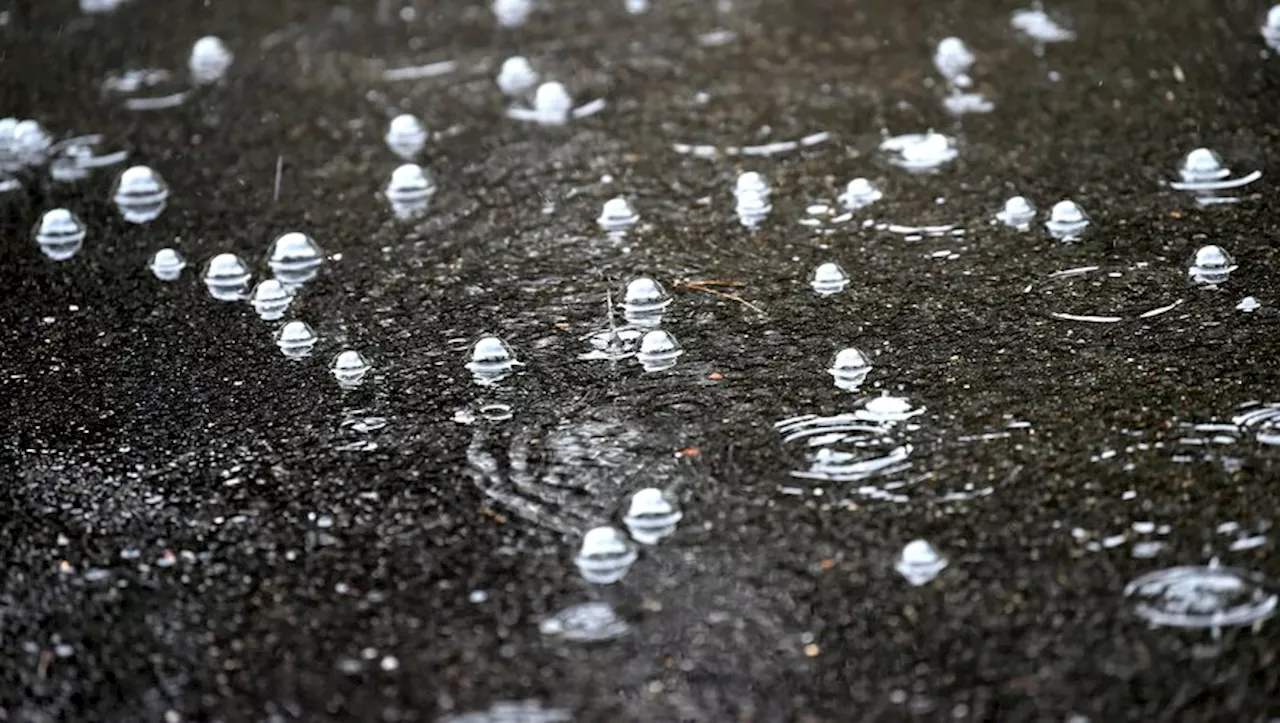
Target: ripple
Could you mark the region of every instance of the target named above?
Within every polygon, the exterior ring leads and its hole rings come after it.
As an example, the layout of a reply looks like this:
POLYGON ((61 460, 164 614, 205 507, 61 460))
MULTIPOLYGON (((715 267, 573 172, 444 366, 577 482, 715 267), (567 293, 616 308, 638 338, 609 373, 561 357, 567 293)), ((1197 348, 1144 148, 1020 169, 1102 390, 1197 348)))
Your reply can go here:
POLYGON ((593 643, 618 639, 628 634, 631 630, 630 625, 623 619, 619 617, 613 607, 604 602, 589 602, 570 606, 540 621, 538 627, 543 635, 573 642, 593 643))
POLYGON ((1270 590, 1261 576, 1242 570, 1219 566, 1215 560, 1206 566, 1181 566, 1149 572, 1128 583, 1123 594, 1132 601, 1136 615, 1156 626, 1198 629, 1210 629, 1257 624, 1273 616, 1277 603, 1277 595, 1270 590))

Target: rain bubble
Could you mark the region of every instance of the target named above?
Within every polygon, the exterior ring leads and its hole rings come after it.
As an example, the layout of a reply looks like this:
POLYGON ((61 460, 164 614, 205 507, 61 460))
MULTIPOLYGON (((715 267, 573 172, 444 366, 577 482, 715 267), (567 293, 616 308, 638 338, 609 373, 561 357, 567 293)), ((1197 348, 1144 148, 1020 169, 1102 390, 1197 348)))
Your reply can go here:
POLYGON ((1220 196, 1218 192, 1244 187, 1260 179, 1263 173, 1257 170, 1236 178, 1232 178, 1232 172, 1219 154, 1208 148, 1197 148, 1188 153, 1183 159, 1178 171, 1181 180, 1172 182, 1168 185, 1176 190, 1194 192, 1198 204, 1205 205, 1231 203, 1240 199, 1228 196, 1220 196))
POLYGON ((828 262, 822 264, 815 269, 810 278, 810 285, 817 294, 824 296, 833 295, 842 292, 850 283, 849 276, 842 267, 835 263, 828 262))
POLYGON ((573 642, 601 642, 619 638, 630 632, 630 627, 609 604, 602 602, 588 602, 568 607, 540 621, 538 627, 542 634, 551 637, 556 637, 573 642))
POLYGON ((1277 595, 1269 590, 1260 576, 1244 571, 1218 566, 1215 559, 1209 566, 1183 566, 1153 571, 1138 577, 1126 585, 1123 595, 1133 601, 1135 614, 1153 625, 1178 628, 1209 629, 1257 624, 1273 616, 1277 605, 1277 595))
POLYGON ((828 372, 832 375, 836 387, 848 391, 856 391, 861 386, 872 369, 872 365, 863 352, 858 349, 850 347, 842 350, 837 353, 828 372))
POLYGON ((562 125, 568 122, 573 108, 573 101, 566 88, 562 83, 552 81, 543 83, 537 87, 534 98, 533 108, 535 115, 543 125, 562 125))
POLYGON ((519 27, 525 23, 532 12, 533 6, 532 0, 494 0, 492 4, 492 10, 499 26, 507 28, 519 27))
POLYGON ((633 539, 640 544, 652 545, 675 532, 677 524, 683 517, 675 498, 658 488, 646 488, 635 493, 630 501, 624 522, 633 539))
POLYGON ((646 333, 641 340, 637 358, 646 372, 652 372, 663 371, 674 367, 679 356, 683 354, 683 349, 674 337, 668 332, 664 330, 654 330, 646 333))
POLYGON ((672 303, 672 299, 661 284, 652 279, 642 277, 631 281, 626 288, 621 306, 624 318, 630 324, 645 327, 655 327, 659 325, 668 306, 672 303))
POLYGON ((399 166, 393 172, 384 193, 391 205, 394 213, 400 218, 408 218, 418 215, 427 209, 437 189, 427 172, 417 164, 410 163, 399 166))
POLYGON ((895 565, 895 569, 913 586, 921 586, 927 584, 939 575, 948 565, 947 559, 939 554, 931 544, 925 540, 917 539, 907 544, 902 551, 895 565))
POLYGON ((954 159, 959 155, 952 138, 930 130, 926 133, 909 134, 888 138, 881 143, 880 150, 885 152, 891 164, 912 172, 931 172, 954 159))
POLYGON ((885 424, 892 424, 909 419, 924 413, 926 409, 913 407, 909 400, 904 397, 890 396, 886 394, 879 397, 875 397, 865 403, 864 408, 855 412, 855 418, 885 424))
POLYGON ((505 378, 512 373, 515 367, 521 365, 515 358, 511 349, 500 337, 486 336, 478 340, 472 347, 471 359, 465 366, 472 374, 475 382, 484 385, 493 384, 505 378))
POLYGON ((58 208, 46 212, 36 226, 33 232, 34 239, 47 257, 55 261, 65 261, 76 255, 81 248, 86 235, 85 226, 74 213, 64 208, 58 208))
POLYGON ((1280 50, 1280 4, 1270 8, 1267 14, 1264 25, 1260 29, 1262 37, 1268 46, 1274 50, 1280 50))
POLYGON ((1259 301, 1253 296, 1244 297, 1237 305, 1235 309, 1248 313, 1257 310, 1261 305, 1259 301))
POLYGON ((770 198, 772 189, 768 183, 759 173, 749 171, 740 175, 735 186, 735 192, 736 201, 735 210, 742 225, 753 230, 768 216, 772 209, 770 198))
POLYGON ((865 207, 883 198, 883 193, 872 184, 868 179, 860 177, 854 179, 849 182, 844 192, 838 199, 845 208, 852 211, 865 207))
POLYGON ((638 222, 639 217, 625 197, 620 196, 609 200, 604 204, 598 222, 602 229, 612 236, 619 236, 624 233, 638 222))
POLYGON ((188 61, 189 70, 194 83, 198 85, 205 85, 217 82, 224 76, 233 61, 233 54, 222 40, 215 36, 203 36, 193 46, 188 61))
POLYGON ((1052 207, 1049 218, 1046 222, 1045 227, 1054 238, 1067 241, 1075 240, 1083 234, 1090 222, 1088 217, 1080 206, 1069 198, 1059 202, 1052 207))
POLYGON ((169 195, 168 185, 158 173, 146 166, 133 166, 120 173, 113 187, 112 197, 123 218, 130 223, 141 224, 149 222, 159 217, 166 208, 169 195))
POLYGON ((232 253, 224 253, 214 256, 206 265, 203 276, 204 281, 211 296, 219 301, 238 301, 245 297, 251 274, 242 259, 232 253))
POLYGON ((1225 167, 1222 157, 1213 150, 1206 148, 1197 148, 1188 153, 1185 157, 1179 171, 1182 180, 1188 182, 1195 182, 1219 180, 1230 175, 1230 170, 1225 167))
POLYGON ((402 114, 392 119, 385 137, 385 141, 389 149, 398 156, 407 161, 415 158, 425 145, 427 138, 427 132, 420 120, 415 116, 408 114, 402 114))
POLYGON ((300 321, 289 321, 275 334, 275 341, 284 356, 292 360, 300 360, 309 356, 318 342, 318 337, 314 330, 307 323, 300 321))
POLYGON ((316 242, 308 235, 298 232, 289 232, 280 236, 273 241, 268 252, 268 264, 276 278, 286 285, 298 285, 314 279, 323 260, 322 251, 316 242))
POLYGON ((529 60, 523 56, 513 56, 504 61, 496 80, 498 86, 501 92, 508 96, 526 96, 538 85, 539 76, 532 66, 529 60))
POLYGON ((973 83, 967 74, 975 61, 975 56, 961 39, 956 37, 948 37, 939 42, 933 59, 935 66, 943 77, 947 79, 948 83, 957 88, 967 88, 973 83))
POLYGON ((343 350, 331 362, 330 371, 342 389, 354 389, 360 386, 369 370, 370 365, 366 358, 357 351, 353 350, 343 350))
POLYGON ((268 279, 260 282, 252 291, 250 302, 262 320, 275 321, 281 319, 294 297, 289 289, 276 279, 268 279))
POLYGON ((753 171, 748 171, 739 175, 736 181, 734 192, 735 196, 740 196, 745 193, 768 200, 771 193, 771 186, 760 173, 753 171))
POLYGON ((164 248, 153 254, 148 266, 155 276, 162 281, 173 281, 179 278, 182 271, 186 266, 186 262, 182 255, 176 250, 171 248, 164 248))
POLYGON ((1224 283, 1228 278, 1231 272, 1238 268, 1233 259, 1224 249, 1215 245, 1207 245, 1197 250, 1192 259, 1188 274, 1195 283, 1207 285, 1212 287, 1224 283))
POLYGON ((1004 225, 1024 231, 1028 230, 1037 213, 1035 208, 1028 199, 1022 196, 1014 196, 1006 201, 1002 210, 996 214, 997 220, 1004 225))
POLYGON ((585 535, 575 562, 581 574, 586 581, 597 584, 610 584, 621 580, 638 557, 634 544, 616 528, 605 526, 590 529, 585 535))

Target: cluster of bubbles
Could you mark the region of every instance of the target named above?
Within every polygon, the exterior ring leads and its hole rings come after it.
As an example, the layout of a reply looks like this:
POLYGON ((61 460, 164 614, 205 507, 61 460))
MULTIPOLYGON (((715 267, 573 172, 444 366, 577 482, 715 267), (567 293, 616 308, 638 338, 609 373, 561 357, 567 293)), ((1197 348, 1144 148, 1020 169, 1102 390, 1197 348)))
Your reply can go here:
POLYGON ((636 544, 652 546, 674 533, 683 516, 677 501, 669 492, 655 488, 644 488, 631 495, 623 519, 627 534, 611 526, 601 526, 590 529, 584 536, 574 561, 584 580, 596 584, 612 584, 622 579, 638 558, 639 553, 636 544))
POLYGON ((641 277, 629 282, 623 292, 619 307, 626 325, 616 326, 612 323, 613 308, 609 309, 610 323, 608 328, 591 334, 586 337, 592 349, 579 358, 586 360, 604 359, 618 361, 635 356, 645 372, 659 372, 673 368, 683 353, 683 348, 671 333, 660 327, 672 298, 663 286, 653 278, 641 277))

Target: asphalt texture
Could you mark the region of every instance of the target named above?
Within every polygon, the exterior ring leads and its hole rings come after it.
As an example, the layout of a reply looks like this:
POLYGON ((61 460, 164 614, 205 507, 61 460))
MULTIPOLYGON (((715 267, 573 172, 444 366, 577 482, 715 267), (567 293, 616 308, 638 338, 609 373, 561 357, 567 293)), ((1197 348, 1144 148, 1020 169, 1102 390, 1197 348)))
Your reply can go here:
POLYGON ((1279 402, 1276 327, 1280 274, 1271 180, 1280 143, 1280 67, 1257 35, 1264 6, 1235 0, 1062 0, 1047 8, 1079 37, 1036 53, 1008 24, 1017 3, 998 0, 734 0, 731 7, 662 0, 636 18, 611 1, 555 0, 518 29, 500 30, 482 3, 134 0, 108 15, 82 15, 71 1, 17 0, 0 32, 0 115, 36 119, 58 137, 97 132, 167 178, 174 194, 163 217, 142 227, 124 223, 107 198, 116 167, 77 184, 54 184, 38 171, 0 201, 0 721, 429 721, 527 698, 583 721, 1264 721, 1280 714, 1280 628, 1154 629, 1133 614, 1123 586, 1149 570, 1211 560, 1280 578, 1274 543, 1232 552, 1222 522, 1264 535, 1276 515, 1277 451, 1259 444, 1183 448, 1184 423, 1228 420, 1242 402, 1279 402), (825 367, 845 345, 867 349, 875 366, 863 392, 900 394, 919 407, 905 503, 868 498, 849 485, 792 479, 803 455, 772 428, 781 418, 853 409, 858 395, 835 389, 825 367), (313 234, 330 258, 290 309, 323 337, 311 359, 288 362, 248 303, 217 303, 204 292, 197 265, 222 250, 242 254, 261 276, 269 240, 290 229, 313 234), (579 362, 583 335, 605 326, 605 295, 640 274, 660 279, 676 297, 666 324, 686 350, 673 371, 646 375, 635 363, 579 362), (623 582, 604 589, 581 581, 571 561, 582 529, 616 520, 628 493, 646 485, 674 489, 685 511, 677 534, 643 553, 623 582), (183 71, 193 41, 218 34, 236 54, 227 78, 174 109, 134 113, 100 87, 108 73, 151 66, 183 71), (607 110, 559 129, 508 121, 491 75, 516 52, 607 110), (389 117, 412 111, 441 134, 422 154, 440 189, 425 219, 397 222, 377 193, 398 162, 381 142, 389 117), (895 223, 961 223, 968 235, 913 242, 857 224, 823 237, 796 223, 806 206, 858 175, 875 179, 886 196, 865 215, 895 223), (1193 147, 1214 147, 1236 169, 1267 174, 1235 205, 1204 208, 1161 185, 1193 147), (962 36, 979 57, 974 79, 997 106, 989 115, 948 118, 930 55, 946 35, 962 36), (989 225, 993 213, 1014 193, 1042 208, 1071 196, 1093 217, 1089 233, 1074 245, 989 225), (935 175, 909 176, 875 152, 881 134, 932 129, 956 136, 961 156, 935 175), (633 628, 614 641, 582 645, 543 636, 537 622, 566 604, 609 601, 633 628), (495 390, 474 386, 464 366, 467 343, 486 330, 503 336, 527 366, 495 390), (83 251, 63 264, 42 257, 28 231, 44 209, 72 207, 90 227, 83 251), (673 142, 738 146, 823 132, 827 143, 778 157, 701 159, 673 152, 673 142), (730 191, 738 172, 757 169, 774 185, 772 217, 754 233, 736 223, 730 191), (1209 241, 1228 248, 1240 267, 1217 292, 1187 282, 1187 258, 1209 241), (928 586, 908 586, 892 563, 913 538, 927 538, 950 562, 928 586), (602 202, 627 194, 643 221, 624 242, 607 241, 594 224, 602 202), (1086 543, 1129 532, 1137 520, 1170 526, 1156 558, 1086 543), (326 365, 341 348, 359 348, 374 365, 360 390, 340 391, 326 365), (854 282, 844 294, 822 300, 806 286, 811 268, 839 260, 854 282), (175 284, 156 281, 145 262, 161 246, 177 247, 194 263, 175 284), (381 70, 452 58, 461 69, 436 79, 385 82, 381 70), (1093 264, 1105 274, 1045 291, 1049 273, 1093 264), (461 422, 458 411, 509 403, 511 420, 461 422), (1115 311, 1126 321, 1091 325, 1050 316, 1115 311), (737 36, 710 48, 697 38, 721 27, 737 36), (1133 313, 1183 299, 1175 310, 1145 320, 1133 313), (361 433, 350 423, 370 416, 387 424, 361 433), (1252 315, 1234 308, 1248 294, 1263 302, 1252 315))

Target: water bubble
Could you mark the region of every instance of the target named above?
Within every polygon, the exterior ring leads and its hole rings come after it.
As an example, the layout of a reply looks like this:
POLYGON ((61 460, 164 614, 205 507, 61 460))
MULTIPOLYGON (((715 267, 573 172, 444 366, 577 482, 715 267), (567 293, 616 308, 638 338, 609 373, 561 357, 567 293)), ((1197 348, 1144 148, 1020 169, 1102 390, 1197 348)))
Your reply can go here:
POLYGON ((911 402, 905 397, 892 396, 886 394, 870 399, 864 405, 862 409, 855 411, 855 416, 859 419, 885 424, 894 424, 921 415, 926 411, 924 407, 917 408, 912 406, 911 402))
POLYGON ((872 369, 872 366, 865 354, 858 349, 850 347, 842 350, 837 353, 828 372, 833 376, 835 386, 846 391, 856 391, 861 386, 872 369))
POLYGON ((1256 310, 1261 307, 1260 303, 1254 296, 1248 296, 1241 300, 1236 307, 1236 309, 1247 313, 1256 310))
POLYGON ((203 278, 210 295, 221 301, 238 301, 245 297, 251 274, 243 260, 233 253, 222 253, 213 257, 205 266, 203 278))
POLYGON ((947 136, 933 131, 924 133, 908 134, 889 138, 880 143, 880 150, 886 153, 889 163, 912 172, 932 172, 957 157, 958 153, 953 140, 947 136))
POLYGON ((521 362, 516 360, 510 347, 500 337, 486 336, 479 339, 472 347, 471 358, 466 367, 472 374, 475 382, 484 385, 494 384, 510 375, 521 362))
POLYGON ((1045 227, 1054 238, 1067 241, 1075 240, 1081 236, 1090 223, 1088 217, 1080 206, 1070 199, 1066 199, 1059 202, 1052 207, 1049 218, 1046 222, 1045 227))
POLYGON ((156 277, 163 281, 173 281, 179 278, 182 271, 186 266, 186 261, 178 251, 171 248, 163 248, 155 253, 149 262, 148 266, 156 277))
POLYGON ((330 371, 342 389, 354 389, 360 386, 371 367, 366 358, 357 351, 353 350, 344 350, 335 357, 330 366, 330 371))
POLYGON ((560 638, 572 642, 600 642, 617 639, 630 632, 630 627, 609 604, 601 602, 590 602, 570 606, 540 621, 538 627, 543 635, 560 638))
POLYGON ((538 85, 539 75, 525 56, 513 56, 504 61, 496 78, 497 85, 502 93, 508 96, 522 97, 527 95, 538 85))
POLYGON ((734 193, 736 200, 735 210, 742 225, 753 230, 768 216, 772 209, 770 198, 772 189, 768 183, 759 173, 750 171, 741 174, 737 180, 734 193))
POLYGON ((13 118, 0 119, 0 172, 13 173, 43 164, 53 144, 51 138, 39 123, 33 120, 20 120, 13 118))
POLYGON ((300 360, 309 356, 318 342, 318 336, 312 328, 304 322, 295 320, 287 323, 279 329, 275 336, 275 341, 284 356, 292 360, 300 360))
POLYGON ((753 171, 748 171, 739 175, 735 183, 734 195, 737 196, 747 193, 767 200, 771 194, 771 186, 760 173, 753 171))
POLYGON ((1219 195, 1219 192, 1243 187, 1261 179, 1262 172, 1257 170, 1238 178, 1231 178, 1232 173, 1219 154, 1208 148, 1197 148, 1188 153, 1184 158, 1178 170, 1181 180, 1169 183, 1172 189, 1196 193, 1196 201, 1202 205, 1207 205, 1236 202, 1238 198, 1219 195))
POLYGON ((532 0, 493 0, 492 10, 499 26, 507 28, 519 27, 525 23, 532 12, 533 6, 532 0))
POLYGON ((928 583, 937 577, 948 565, 947 559, 939 554, 927 540, 917 539, 907 544, 902 551, 895 565, 895 569, 913 586, 921 586, 928 583))
POLYGON ((632 15, 639 15, 647 13, 650 8, 649 0, 625 0, 624 5, 626 11, 632 15))
POLYGON ((544 125, 562 125, 568 122, 573 106, 573 101, 566 88, 562 83, 552 81, 540 84, 535 93, 533 107, 534 113, 544 125))
POLYGON ((1275 5, 1269 9, 1264 23, 1260 30, 1262 36, 1267 45, 1274 50, 1280 50, 1280 5, 1275 5))
POLYGON ((169 195, 169 186, 159 174, 147 166, 134 166, 125 170, 118 176, 112 191, 112 197, 123 218, 129 223, 140 224, 149 222, 159 217, 166 208, 169 195))
POLYGON ((275 321, 281 319, 293 299, 292 292, 277 279, 268 279, 260 282, 253 290, 250 301, 261 319, 268 321, 275 321))
POLYGON ((188 66, 193 82, 197 85, 205 85, 215 83, 223 77, 233 62, 233 55, 230 50, 221 39, 215 36, 205 36, 194 42, 188 61, 188 66))
POLYGON ((674 497, 657 488, 646 488, 636 492, 632 497, 623 521, 635 542, 646 545, 653 545, 662 539, 674 533, 677 525, 682 518, 682 513, 674 497))
POLYGON ((65 261, 76 255, 81 248, 87 232, 83 223, 74 213, 64 208, 56 208, 45 213, 35 227, 33 234, 35 240, 47 257, 55 261, 65 261))
POLYGON ((1271 617, 1276 609, 1277 595, 1268 589, 1262 577, 1248 572, 1219 566, 1215 561, 1207 566, 1184 566, 1158 570, 1142 575, 1126 585, 1123 595, 1133 601, 1135 614, 1153 625, 1178 628, 1209 629, 1257 624, 1271 617))
POLYGON ((661 284, 650 278, 643 277, 635 279, 628 284, 624 292, 621 306, 624 318, 630 324, 642 327, 655 327, 660 324, 667 308, 672 302, 672 298, 661 284))
POLYGON ((872 184, 868 179, 860 177, 852 180, 848 183, 844 192, 838 199, 845 208, 852 211, 861 209, 883 198, 883 193, 872 184))
POLYGON ((1188 273, 1195 283, 1214 287, 1225 282, 1228 278, 1231 272, 1238 268, 1231 256, 1221 247, 1214 245, 1209 245, 1201 247, 1194 253, 1188 273))
POLYGON ((298 232, 290 232, 277 237, 270 246, 268 253, 268 264, 276 278, 286 285, 298 285, 314 279, 323 260, 323 254, 317 243, 308 235, 298 232))
POLYGON ((1179 173, 1183 181, 1189 182, 1212 181, 1221 179, 1230 175, 1230 170, 1225 167, 1222 157, 1213 150, 1206 148, 1197 148, 1186 155, 1180 168, 1179 173))
POLYGON ((1035 208, 1028 199, 1022 196, 1014 196, 1006 201, 1002 210, 996 214, 997 220, 1003 224, 1024 231, 1028 230, 1037 213, 1035 208))
POLYGON ((419 215, 427 209, 437 189, 427 172, 417 164, 410 163, 399 166, 392 174, 384 193, 397 217, 404 219, 419 215))
POLYGON ((609 200, 604 204, 598 222, 602 229, 612 237, 619 237, 639 221, 639 217, 625 197, 620 196, 609 200))
POLYGON ((616 528, 605 526, 590 529, 585 535, 575 562, 581 574, 586 581, 597 584, 610 584, 621 580, 638 557, 634 544, 616 528))
POLYGON ((850 278, 843 268, 835 263, 830 262, 822 264, 815 269, 810 278, 810 285, 815 292, 822 296, 834 295, 843 291, 850 284, 850 278))
POLYGON ((967 74, 975 61, 975 56, 961 39, 957 37, 947 37, 940 41, 937 46, 933 61, 940 74, 953 86, 957 88, 967 88, 973 83, 967 74))
POLYGON ((683 355, 683 349, 674 337, 668 332, 664 330, 654 330, 646 333, 641 340, 637 358, 646 372, 652 372, 663 371, 674 367, 679 356, 683 355))
POLYGON ((419 119, 411 114, 402 114, 392 119, 384 139, 389 149, 398 156, 407 161, 412 160, 424 148, 427 138, 427 131, 419 119))

